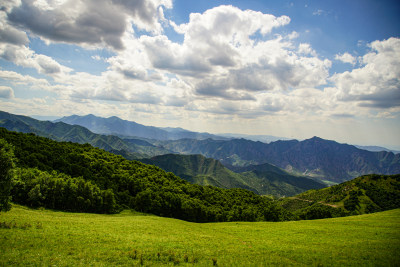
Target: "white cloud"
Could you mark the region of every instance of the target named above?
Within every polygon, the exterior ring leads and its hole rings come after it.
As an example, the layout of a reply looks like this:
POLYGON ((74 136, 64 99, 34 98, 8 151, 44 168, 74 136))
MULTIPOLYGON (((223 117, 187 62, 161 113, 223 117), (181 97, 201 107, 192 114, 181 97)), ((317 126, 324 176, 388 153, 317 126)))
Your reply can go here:
POLYGON ((20 66, 33 68, 37 70, 39 73, 51 75, 55 75, 65 73, 72 71, 70 68, 61 65, 50 57, 36 53, 26 46, 22 45, 16 45, 4 43, 0 43, 0 58, 4 59, 13 63, 20 66))
POLYGON ((6 81, 9 81, 14 84, 21 85, 28 85, 31 87, 35 88, 39 88, 47 90, 50 90, 51 85, 50 84, 46 79, 39 79, 32 77, 28 75, 23 75, 19 73, 11 71, 4 71, 0 70, 0 79, 2 79, 6 81))
POLYGON ((287 16, 278 17, 248 10, 244 11, 232 6, 220 6, 199 14, 191 14, 189 23, 179 25, 169 22, 178 33, 184 34, 184 40, 183 44, 174 43, 165 36, 142 36, 140 40, 144 47, 152 67, 180 75, 185 81, 196 89, 196 94, 236 100, 246 100, 254 99, 250 92, 274 90, 284 90, 324 84, 328 75, 330 62, 319 59, 309 44, 303 44, 298 48, 300 55, 294 51, 295 47, 291 40, 297 38, 298 34, 294 32, 286 36, 274 36, 268 35, 273 29, 286 25, 291 21, 287 16), (254 36, 259 32, 259 37, 254 36))
POLYGON ((184 34, 184 44, 173 43, 165 36, 158 36, 154 37, 142 36, 141 40, 145 47, 146 51, 153 66, 157 68, 179 73, 179 74, 192 76, 214 71, 214 67, 231 67, 237 65, 239 47, 246 45, 250 45, 255 42, 249 38, 258 31, 263 35, 270 33, 272 29, 289 23, 290 19, 286 16, 278 17, 249 10, 243 11, 237 8, 230 6, 222 6, 207 10, 204 14, 195 13, 191 13, 189 22, 178 26, 173 22, 169 22, 178 33, 184 34))
POLYGON ((148 31, 157 34, 162 33, 162 27, 159 21, 159 7, 163 6, 167 8, 172 8, 172 0, 115 0, 111 1, 105 0, 78 0, 56 1, 43 1, 37 2, 29 0, 21 0, 21 4, 12 8, 7 9, 7 18, 12 24, 25 29, 47 41, 60 42, 87 45, 96 47, 105 44, 114 49, 121 50, 123 46, 121 39, 126 29, 131 27, 131 22, 140 29, 148 31))
POLYGON ((14 92, 12 88, 7 86, 0 86, 0 98, 4 98, 8 99, 10 98, 14 98, 14 92))
POLYGON ((354 65, 356 64, 357 60, 355 57, 350 54, 346 52, 346 53, 341 54, 337 54, 335 55, 335 59, 340 61, 344 63, 348 63, 354 65))
POLYGON ((400 38, 389 38, 388 40, 380 41, 375 41, 370 44, 371 51, 362 57, 362 67, 334 75, 331 79, 334 82, 337 89, 336 98, 341 101, 355 101, 359 106, 379 108, 391 108, 400 106, 400 38))
POLYGON ((29 43, 29 40, 25 32, 15 29, 15 28, 0 22, 0 43, 8 43, 18 45, 25 45, 29 43))
POLYGON ((308 55, 317 56, 316 51, 312 49, 310 44, 306 43, 301 43, 300 45, 299 43, 298 53, 308 55))

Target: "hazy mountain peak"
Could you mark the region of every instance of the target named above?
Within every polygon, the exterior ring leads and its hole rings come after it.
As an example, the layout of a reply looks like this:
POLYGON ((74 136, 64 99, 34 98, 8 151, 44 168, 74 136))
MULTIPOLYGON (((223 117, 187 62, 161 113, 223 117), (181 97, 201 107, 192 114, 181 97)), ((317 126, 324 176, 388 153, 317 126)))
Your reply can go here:
POLYGON ((116 116, 112 116, 107 119, 110 119, 116 120, 127 121, 125 120, 124 120, 116 116))
POLYGON ((118 117, 114 116, 107 118, 98 117, 92 114, 84 116, 79 116, 75 115, 63 118, 55 121, 62 121, 69 124, 79 125, 87 128, 93 132, 100 134, 113 134, 121 136, 139 137, 143 138, 161 140, 174 140, 186 138, 193 139, 204 139, 209 138, 223 140, 226 138, 206 133, 200 133, 188 131, 180 128, 169 128, 165 129, 152 126, 148 126, 137 123, 133 121, 124 120, 118 117))
POLYGON ((305 141, 328 141, 330 140, 323 139, 317 136, 312 136, 314 137, 304 140, 305 141))
MULTIPOLYGON (((88 114, 84 116, 81 117, 88 118, 100 118, 96 116, 97 115, 92 114, 88 114)), ((81 116, 73 115, 71 115, 75 117, 76 118, 81 116)))

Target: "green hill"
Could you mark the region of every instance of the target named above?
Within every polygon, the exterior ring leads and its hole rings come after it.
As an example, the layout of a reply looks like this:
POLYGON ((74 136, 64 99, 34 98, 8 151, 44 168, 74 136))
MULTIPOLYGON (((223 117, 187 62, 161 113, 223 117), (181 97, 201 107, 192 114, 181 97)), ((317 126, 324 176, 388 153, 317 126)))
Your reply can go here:
POLYGON ((296 213, 302 218, 308 219, 315 217, 327 217, 349 215, 354 215, 382 211, 391 209, 400 208, 400 174, 396 175, 374 175, 373 174, 359 177, 347 182, 322 189, 316 190, 310 190, 290 198, 285 198, 280 201, 281 206, 296 213))
POLYGON ((241 169, 242 173, 237 173, 228 169, 217 160, 205 157, 201 155, 186 155, 169 154, 154 157, 150 159, 141 159, 142 162, 158 166, 166 171, 172 172, 182 178, 190 182, 202 185, 211 185, 223 188, 242 188, 250 190, 261 195, 272 195, 277 197, 294 195, 310 189, 317 189, 325 187, 324 185, 305 177, 291 175, 284 171, 276 167, 269 164, 265 164, 258 166, 251 166, 241 169))
POLYGON ((220 221, 241 221, 282 220, 289 219, 291 215, 270 199, 242 189, 222 189, 210 186, 202 186, 189 183, 171 173, 167 173, 158 167, 144 164, 137 161, 129 161, 122 157, 91 146, 68 142, 58 142, 31 134, 15 133, 0 127, 0 136, 13 146, 20 173, 17 169, 13 190, 13 197, 21 204, 36 207, 44 207, 72 211, 113 213, 123 208, 129 208, 158 215, 199 222, 220 221), (105 199, 107 204, 101 210, 96 210, 94 203, 104 203, 105 199))
POLYGON ((371 214, 339 218, 308 221, 274 222, 257 222, 209 223, 201 224, 125 211, 120 214, 106 215, 58 212, 47 210, 34 210, 14 205, 10 212, 0 214, 0 266, 165 266, 285 266, 397 266, 400 260, 398 250, 400 246, 400 209, 371 214))

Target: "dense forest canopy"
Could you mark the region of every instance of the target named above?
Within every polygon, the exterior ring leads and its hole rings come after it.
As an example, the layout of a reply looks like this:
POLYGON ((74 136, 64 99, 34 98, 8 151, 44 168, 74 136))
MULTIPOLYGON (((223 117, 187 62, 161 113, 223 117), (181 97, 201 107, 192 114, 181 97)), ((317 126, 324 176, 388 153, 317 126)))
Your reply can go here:
POLYGON ((270 199, 242 189, 222 189, 210 186, 203 186, 191 184, 176 176, 157 167, 126 159, 87 144, 83 145, 69 142, 58 142, 31 134, 15 133, 0 127, 0 138, 4 139, 10 144, 14 146, 19 175, 15 177, 13 193, 14 200, 18 203, 74 211, 112 213, 124 208, 129 208, 158 215, 199 222, 222 221, 236 221, 240 220, 253 221, 261 220, 276 221, 290 219, 290 213, 280 207, 270 199), (70 200, 70 204, 64 203, 70 200))

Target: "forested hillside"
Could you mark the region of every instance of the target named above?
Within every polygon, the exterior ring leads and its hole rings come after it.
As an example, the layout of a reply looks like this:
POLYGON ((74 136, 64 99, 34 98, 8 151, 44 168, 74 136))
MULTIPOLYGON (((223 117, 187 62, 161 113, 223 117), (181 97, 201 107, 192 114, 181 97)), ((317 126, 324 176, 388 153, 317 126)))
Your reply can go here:
POLYGON ((0 127, 0 136, 13 146, 18 167, 22 169, 22 175, 16 175, 13 196, 15 201, 32 206, 42 206, 67 210, 99 212, 114 212, 124 208, 129 208, 158 215, 199 222, 244 220, 249 221, 264 220, 275 221, 288 219, 292 216, 270 199, 242 189, 222 189, 210 186, 203 186, 191 184, 180 178, 157 167, 126 159, 87 144, 83 145, 69 142, 58 142, 31 134, 15 133, 0 127), (76 198, 72 208, 65 202, 69 194, 68 189, 75 193, 76 198), (100 195, 103 199, 103 209, 93 210, 93 201, 101 202, 100 195), (36 167, 39 171, 30 169, 36 167))
POLYGON ((375 212, 398 208, 400 208, 400 174, 394 175, 376 175, 372 174, 359 177, 344 183, 318 190, 311 190, 292 197, 280 200, 280 204, 289 211, 295 212, 296 215, 304 219, 309 219, 327 217, 334 217, 348 215, 355 215, 375 212))
POLYGON ((276 167, 269 164, 254 166, 250 166, 240 169, 241 173, 234 172, 228 169, 217 160, 205 157, 201 155, 186 155, 169 154, 154 157, 150 159, 141 159, 142 162, 155 165, 167 171, 172 172, 182 178, 193 183, 204 185, 212 185, 224 188, 242 188, 247 189, 262 195, 271 195, 276 197, 291 196, 305 191, 311 189, 317 189, 325 187, 323 184, 305 177, 299 176, 294 176, 276 167))

